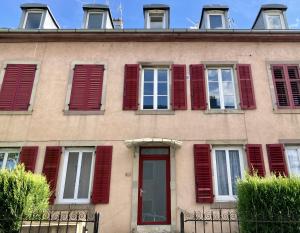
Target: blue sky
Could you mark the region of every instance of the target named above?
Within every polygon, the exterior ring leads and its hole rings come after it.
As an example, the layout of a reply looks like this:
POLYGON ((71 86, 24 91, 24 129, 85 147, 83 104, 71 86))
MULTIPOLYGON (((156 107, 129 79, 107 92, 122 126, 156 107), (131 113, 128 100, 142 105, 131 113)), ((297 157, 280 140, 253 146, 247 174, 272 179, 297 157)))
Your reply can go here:
POLYGON ((288 6, 287 17, 288 17, 289 25, 293 28, 300 29, 300 11, 299 0, 218 0, 214 1, 206 0, 126 0, 41 0, 37 1, 27 0, 1 0, 0 11, 0 27, 13 28, 18 27, 21 11, 19 6, 23 3, 30 3, 35 2, 47 4, 49 5, 56 19, 62 28, 81 28, 83 14, 82 5, 86 3, 109 3, 113 17, 119 17, 120 13, 118 10, 118 6, 122 3, 124 26, 126 28, 143 28, 143 12, 142 8, 144 4, 155 3, 161 3, 170 5, 171 9, 171 28, 189 28, 193 24, 189 21, 197 22, 199 20, 203 4, 224 4, 228 5, 230 9, 229 12, 230 16, 234 21, 233 28, 251 28, 254 20, 259 10, 260 5, 268 3, 280 3, 288 6))

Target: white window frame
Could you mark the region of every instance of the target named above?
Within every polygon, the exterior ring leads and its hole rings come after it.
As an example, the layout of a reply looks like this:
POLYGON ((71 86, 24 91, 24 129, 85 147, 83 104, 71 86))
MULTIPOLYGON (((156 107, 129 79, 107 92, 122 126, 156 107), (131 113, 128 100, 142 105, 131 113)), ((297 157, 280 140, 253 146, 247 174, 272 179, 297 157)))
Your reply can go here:
POLYGON ((298 176, 300 177, 300 173, 298 174, 294 174, 292 173, 289 159, 287 150, 297 150, 298 156, 300 161, 300 145, 298 146, 285 146, 285 158, 287 162, 287 165, 289 174, 293 175, 298 176))
MULTIPOLYGON (((104 18, 105 12, 103 11, 88 11, 87 13, 85 27, 87 29, 89 29, 88 27, 89 20, 90 18, 90 14, 102 14, 102 23, 101 28, 97 28, 100 29, 104 29, 104 18)), ((90 29, 91 30, 98 30, 96 29, 90 29)))
POLYGON ((170 110, 170 68, 168 67, 143 67, 142 69, 142 73, 141 92, 140 100, 141 102, 141 110, 146 111, 154 111, 152 110, 161 111, 166 111, 170 110), (158 87, 158 70, 161 69, 167 70, 167 84, 168 104, 167 102, 168 108, 166 109, 159 109, 157 108, 158 90, 157 85, 158 87), (154 70, 154 78, 153 83, 154 81, 153 98, 154 98, 153 103, 153 109, 144 109, 144 105, 143 107, 144 101, 144 70, 148 70, 154 70))
MULTIPOLYGON (((163 16, 162 27, 161 29, 166 29, 166 12, 163 10, 150 10, 149 12, 148 10, 147 17, 147 29, 154 29, 152 28, 151 27, 151 19, 150 14, 152 13, 156 14, 155 13, 159 14, 159 13, 161 14, 162 12, 163 16)), ((156 27, 155 29, 157 29, 156 27)))
POLYGON ((232 194, 232 188, 231 177, 229 159, 229 150, 237 150, 239 153, 240 163, 241 175, 241 179, 244 179, 245 165, 244 155, 243 151, 241 147, 213 147, 212 153, 213 155, 213 165, 214 183, 215 197, 216 201, 222 202, 231 201, 236 201, 237 196, 232 194), (217 168, 216 161, 216 150, 225 150, 226 158, 227 171, 228 179, 228 183, 229 195, 219 195, 218 186, 217 168))
POLYGON ((58 195, 58 201, 56 201, 60 204, 89 204, 91 199, 92 186, 94 170, 95 156, 95 149, 91 148, 68 148, 64 151, 62 171, 61 176, 60 187, 58 195), (81 169, 82 155, 83 152, 92 152, 92 159, 90 175, 90 181, 88 194, 88 198, 84 199, 77 199, 79 185, 80 169, 81 169), (73 199, 67 199, 63 198, 64 191, 66 179, 69 154, 71 152, 79 152, 78 162, 78 166, 80 164, 77 168, 75 186, 74 192, 75 194, 73 199))
POLYGON ((283 16, 282 13, 283 12, 277 11, 267 11, 269 12, 265 12, 265 14, 264 14, 267 27, 267 29, 272 30, 279 30, 286 29, 283 16), (280 29, 274 29, 269 26, 271 26, 269 21, 269 17, 271 16, 279 16, 280 18, 282 28, 280 29))
POLYGON ((219 67, 213 66, 208 66, 210 67, 206 67, 206 86, 207 94, 208 106, 210 110, 236 110, 237 108, 237 98, 236 85, 236 81, 233 69, 233 67, 229 66, 224 66, 219 67), (232 80, 233 84, 234 104, 234 108, 225 109, 224 100, 223 88, 222 77, 222 69, 230 69, 231 71, 232 80), (220 109, 212 109, 210 105, 210 97, 209 87, 208 70, 214 70, 212 69, 218 70, 218 82, 219 86, 220 102, 220 109))
POLYGON ((216 13, 210 12, 212 13, 207 13, 207 28, 209 29, 216 30, 221 29, 225 29, 225 17, 223 13, 216 13), (221 16, 222 22, 222 27, 220 28, 211 28, 210 25, 210 16, 211 16, 213 15, 217 15, 221 16))
MULTIPOLYGON (((26 12, 23 24, 23 29, 26 29, 26 24, 28 19, 28 15, 31 13, 41 13, 41 18, 40 23, 38 29, 41 29, 42 23, 44 16, 44 14, 45 12, 41 10, 30 10, 26 11, 26 12)), ((33 29, 27 29, 30 30, 35 30, 33 29)))
POLYGON ((0 153, 4 153, 5 154, 4 157, 2 167, 0 167, 0 169, 4 169, 6 166, 7 161, 8 157, 8 153, 18 153, 19 157, 18 155, 18 159, 17 163, 19 162, 20 156, 20 150, 18 149, 0 149, 0 153))

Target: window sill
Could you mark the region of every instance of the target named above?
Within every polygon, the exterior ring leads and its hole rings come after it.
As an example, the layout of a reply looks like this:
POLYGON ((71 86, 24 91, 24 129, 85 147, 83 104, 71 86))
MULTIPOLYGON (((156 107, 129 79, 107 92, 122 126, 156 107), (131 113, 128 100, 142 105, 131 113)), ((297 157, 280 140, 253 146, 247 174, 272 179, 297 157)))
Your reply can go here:
POLYGON ((175 115, 175 111, 171 110, 139 110, 134 113, 137 115, 175 115))
POLYGON ((300 110, 299 108, 297 109, 275 109, 274 108, 273 113, 278 114, 300 114, 300 110))
POLYGON ((104 115, 105 111, 105 110, 88 111, 78 110, 80 111, 68 110, 64 110, 63 113, 64 111, 64 115, 104 115))
POLYGON ((218 202, 218 201, 212 204, 211 205, 211 209, 236 209, 237 207, 237 203, 234 201, 218 202))
POLYGON ((33 111, 34 110, 30 110, 26 111, 0 111, 0 115, 31 115, 33 111))
POLYGON ((245 111, 237 109, 227 110, 222 110, 218 109, 216 110, 207 110, 203 113, 208 114, 245 114, 245 111))

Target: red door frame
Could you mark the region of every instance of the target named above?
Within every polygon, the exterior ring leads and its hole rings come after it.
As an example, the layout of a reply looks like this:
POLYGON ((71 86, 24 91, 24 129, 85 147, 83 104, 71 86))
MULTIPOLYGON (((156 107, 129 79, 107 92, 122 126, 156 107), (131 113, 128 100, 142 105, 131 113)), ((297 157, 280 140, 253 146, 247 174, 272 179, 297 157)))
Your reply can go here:
POLYGON ((170 148, 168 147, 142 147, 140 148, 139 167, 139 174, 138 195, 138 213, 137 224, 140 225, 170 225, 171 223, 171 208, 170 187, 170 148), (140 190, 142 189, 143 183, 143 161, 145 160, 165 160, 166 162, 166 210, 167 220, 163 222, 143 222, 142 217, 142 198, 140 195, 140 190), (168 155, 147 155, 143 155, 141 152, 143 148, 168 148, 169 152, 168 155))

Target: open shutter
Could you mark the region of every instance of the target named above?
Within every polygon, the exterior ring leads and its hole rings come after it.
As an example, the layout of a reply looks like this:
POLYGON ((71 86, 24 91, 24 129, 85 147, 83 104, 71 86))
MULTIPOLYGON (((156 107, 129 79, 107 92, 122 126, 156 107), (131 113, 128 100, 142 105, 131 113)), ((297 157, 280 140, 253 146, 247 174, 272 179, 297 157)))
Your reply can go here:
POLYGON ((20 155, 19 163, 20 163, 24 164, 26 172, 27 171, 32 171, 30 172, 34 173, 35 169, 37 155, 38 151, 38 147, 36 146, 24 146, 26 147, 22 147, 20 155))
POLYGON ((246 146, 247 158, 250 174, 253 174, 253 171, 257 171, 257 173, 260 177, 264 177, 265 175, 265 171, 264 162, 263 158, 262 145, 258 144, 247 144, 246 146))
POLYGON ((123 100, 123 110, 138 110, 138 106, 139 86, 139 64, 126 64, 125 67, 124 87, 123 100))
POLYGON ((206 144, 195 144, 194 147, 194 156, 195 176, 196 198, 196 202, 199 203, 212 203, 213 201, 213 197, 212 176, 211 160, 210 149, 210 145, 206 144))
POLYGON ((105 204, 109 203, 110 185, 111 174, 112 158, 112 153, 113 147, 111 146, 98 146, 96 149, 96 153, 95 168, 93 186, 92 199, 92 203, 95 204, 105 204))
POLYGON ((191 99, 191 106, 192 110, 206 110, 207 105, 206 100, 206 93, 205 82, 204 65, 198 64, 194 65, 190 65, 190 79, 191 99))
POLYGON ((77 65, 74 67, 74 71, 70 101, 69 106, 69 110, 100 110, 101 106, 101 101, 103 84, 104 66, 102 65, 77 65))
POLYGON ((49 185, 50 185, 50 189, 52 193, 51 197, 50 198, 48 203, 53 204, 56 197, 55 195, 56 189, 57 179, 59 168, 60 159, 62 151, 62 147, 58 146, 48 146, 50 147, 46 147, 46 151, 45 156, 43 168, 43 173, 45 176, 49 185))
POLYGON ((0 93, 0 110, 13 111, 24 111, 28 110, 29 105, 35 76, 36 68, 36 64, 8 64, 5 73, 0 93))
POLYGON ((241 109, 246 109, 244 110, 251 109, 255 109, 256 107, 254 91, 252 80, 252 76, 251 67, 249 64, 238 64, 237 66, 237 70, 240 95, 240 103, 241 109))
POLYGON ((187 108, 186 86, 186 66, 184 65, 174 65, 176 64, 172 65, 172 100, 173 110, 186 110, 187 108))
POLYGON ((291 104, 289 98, 286 80, 284 69, 284 66, 282 65, 276 65, 272 66, 273 81, 274 83, 276 96, 277 100, 277 104, 278 108, 286 108, 291 106, 291 104))
POLYGON ((283 144, 268 144, 267 147, 269 163, 270 168, 270 172, 272 172, 276 174, 276 175, 280 175, 279 174, 288 176, 288 174, 286 162, 284 152, 284 148, 283 144))

